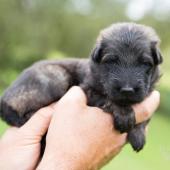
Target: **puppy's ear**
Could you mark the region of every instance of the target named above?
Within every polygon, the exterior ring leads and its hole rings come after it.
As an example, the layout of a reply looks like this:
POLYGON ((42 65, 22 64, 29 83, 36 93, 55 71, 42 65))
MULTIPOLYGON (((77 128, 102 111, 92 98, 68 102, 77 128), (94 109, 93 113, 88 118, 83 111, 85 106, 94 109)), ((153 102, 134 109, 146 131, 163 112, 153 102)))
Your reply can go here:
POLYGON ((157 46, 157 42, 153 41, 155 42, 151 42, 151 52, 154 62, 155 65, 158 65, 162 63, 163 61, 163 59, 159 49, 157 46))
POLYGON ((102 52, 103 54, 102 45, 100 44, 96 44, 96 45, 91 54, 91 59, 95 62, 100 63, 100 62, 102 58, 102 52))

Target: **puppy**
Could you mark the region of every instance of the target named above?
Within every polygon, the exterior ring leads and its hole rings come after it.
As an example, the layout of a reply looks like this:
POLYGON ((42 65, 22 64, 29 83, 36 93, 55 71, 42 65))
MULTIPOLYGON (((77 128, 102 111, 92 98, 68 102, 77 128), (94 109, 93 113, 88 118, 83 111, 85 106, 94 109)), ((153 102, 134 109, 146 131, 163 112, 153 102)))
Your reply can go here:
POLYGON ((154 30, 149 27, 132 23, 119 23, 112 25, 101 32, 98 38, 95 46, 92 51, 90 59, 75 59, 55 61, 43 61, 36 63, 24 71, 20 76, 4 93, 0 101, 0 115, 8 124, 16 126, 21 126, 39 109, 50 104, 55 101, 59 100, 67 91, 71 86, 76 85, 81 86, 87 95, 88 105, 100 107, 105 111, 114 115, 114 127, 122 133, 127 131, 128 135, 128 140, 135 151, 139 151, 143 148, 145 141, 144 129, 148 121, 135 125, 135 115, 131 106, 142 101, 145 97, 149 95, 153 89, 155 84, 159 77, 159 66, 162 62, 162 57, 159 50, 159 39, 154 30))

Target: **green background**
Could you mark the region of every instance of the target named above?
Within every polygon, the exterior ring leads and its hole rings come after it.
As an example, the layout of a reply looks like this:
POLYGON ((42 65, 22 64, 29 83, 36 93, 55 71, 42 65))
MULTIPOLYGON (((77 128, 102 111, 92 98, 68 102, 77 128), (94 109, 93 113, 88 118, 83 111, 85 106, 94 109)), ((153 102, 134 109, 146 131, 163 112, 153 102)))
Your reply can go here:
MULTIPOLYGON (((38 60, 47 59, 71 57, 88 57, 94 44, 99 31, 113 23, 117 22, 130 21, 148 25, 153 27, 160 36, 161 42, 161 50, 164 58, 164 62, 162 66, 162 71, 163 75, 157 87, 161 93, 161 103, 150 124, 149 129, 146 147, 139 153, 135 153, 128 144, 117 157, 102 169, 105 170, 162 170, 168 170, 170 167, 170 96, 170 23, 170 1, 166 0, 94 0, 9 0, 0 0, 0 94, 4 94, 2 93, 19 74, 22 70, 38 60)), ((0 120, 0 134, 2 135, 8 126, 0 120)))

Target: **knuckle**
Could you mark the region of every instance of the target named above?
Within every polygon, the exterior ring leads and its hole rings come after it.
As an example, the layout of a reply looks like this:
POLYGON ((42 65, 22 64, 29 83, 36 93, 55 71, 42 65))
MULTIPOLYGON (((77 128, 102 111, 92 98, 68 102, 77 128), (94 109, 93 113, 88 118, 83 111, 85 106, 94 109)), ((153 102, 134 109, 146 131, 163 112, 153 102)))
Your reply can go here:
POLYGON ((150 113, 149 109, 145 107, 143 110, 143 115, 144 119, 148 119, 150 115, 150 113))

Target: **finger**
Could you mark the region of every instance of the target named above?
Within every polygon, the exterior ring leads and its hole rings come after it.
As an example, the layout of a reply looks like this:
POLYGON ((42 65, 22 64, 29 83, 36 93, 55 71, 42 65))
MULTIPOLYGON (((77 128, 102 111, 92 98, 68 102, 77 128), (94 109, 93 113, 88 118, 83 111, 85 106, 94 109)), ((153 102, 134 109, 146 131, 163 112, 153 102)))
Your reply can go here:
POLYGON ((16 132, 19 128, 17 127, 13 127, 13 126, 9 128, 4 132, 7 133, 12 133, 16 132))
POLYGON ((122 147, 126 144, 127 138, 127 133, 125 133, 121 134, 121 136, 119 138, 119 146, 122 147))
POLYGON ((11 127, 7 129, 2 137, 7 137, 12 135, 16 133, 18 129, 17 127, 11 127))
POLYGON ((85 94, 81 88, 77 86, 73 86, 73 87, 69 89, 67 93, 60 99, 56 105, 54 105, 54 108, 59 104, 65 105, 66 106, 70 104, 72 105, 76 104, 85 105, 87 101, 85 94))
POLYGON ((21 131, 27 135, 37 136, 41 136, 42 137, 46 132, 49 126, 52 116, 52 115, 54 111, 52 108, 53 107, 46 107, 44 108, 43 108, 38 111, 31 117, 29 121, 20 128, 20 132, 21 131))
POLYGON ((153 91, 150 96, 149 96, 142 102, 133 106, 133 108, 136 114, 135 115, 136 119, 136 123, 140 123, 149 119, 158 107, 160 102, 160 93, 157 91, 153 91))

